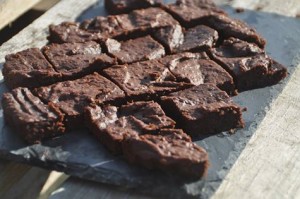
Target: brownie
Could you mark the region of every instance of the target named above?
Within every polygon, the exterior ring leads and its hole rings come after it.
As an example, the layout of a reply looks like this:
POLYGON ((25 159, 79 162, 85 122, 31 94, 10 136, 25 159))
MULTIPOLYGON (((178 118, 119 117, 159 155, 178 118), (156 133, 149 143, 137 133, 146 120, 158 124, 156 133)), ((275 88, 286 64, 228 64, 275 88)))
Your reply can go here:
POLYGON ((91 41, 90 42, 80 43, 51 44, 42 48, 42 52, 43 52, 45 56, 54 67, 56 71, 62 74, 65 79, 76 78, 93 72, 98 71, 115 64, 116 62, 110 57, 105 54, 101 54, 101 48, 99 44, 95 42, 91 41))
POLYGON ((150 60, 136 63, 128 65, 116 65, 104 70, 103 71, 104 76, 111 80, 119 86, 126 94, 129 99, 134 100, 144 100, 155 99, 159 96, 172 92, 186 88, 192 86, 191 84, 182 82, 177 82, 176 78, 173 76, 166 66, 156 60, 150 60))
POLYGON ((72 43, 76 42, 95 41, 99 42, 103 39, 100 33, 93 32, 81 29, 78 23, 70 22, 63 22, 63 23, 56 25, 50 25, 49 28, 49 36, 46 38, 52 43, 72 43))
POLYGON ((150 34, 152 32, 164 27, 176 24, 178 23, 172 16, 163 10, 159 8, 149 8, 147 9, 135 10, 129 13, 130 14, 113 15, 105 17, 99 16, 93 19, 87 20, 81 23, 81 28, 88 31, 100 33, 102 37, 107 38, 112 38, 125 40, 131 37, 140 37, 144 35, 150 34))
POLYGON ((226 15, 226 14, 223 10, 205 3, 202 7, 200 4, 196 6, 195 5, 192 1, 186 2, 188 1, 184 1, 180 0, 182 1, 177 1, 176 3, 168 4, 164 6, 164 9, 172 15, 175 19, 179 21, 181 25, 187 28, 190 28, 196 26, 196 25, 205 24, 204 22, 208 19, 206 18, 216 15, 226 15))
POLYGON ((201 24, 206 25, 218 31, 220 39, 221 38, 235 37, 249 42, 255 43, 259 46, 263 48, 266 42, 264 38, 263 38, 252 28, 243 22, 239 20, 230 18, 226 13, 216 7, 207 5, 203 7, 201 1, 198 6, 193 5, 193 3, 184 3, 184 1, 179 1, 175 3, 167 5, 165 9, 185 27, 189 28, 201 24))
POLYGON ((107 79, 96 73, 77 79, 70 81, 61 82, 44 87, 34 89, 34 93, 44 101, 46 102, 50 102, 56 105, 62 112, 66 114, 66 123, 68 128, 73 129, 83 125, 83 112, 85 107, 91 103, 104 104, 110 103, 115 104, 120 104, 125 96, 123 91, 117 86, 113 83, 107 79))
POLYGON ((206 19, 205 24, 215 29, 219 32, 220 37, 225 38, 233 37, 253 43, 257 44, 259 47, 264 48, 264 47, 266 43, 265 39, 258 34, 254 29, 250 27, 245 23, 239 20, 235 19, 233 19, 225 15, 214 15, 206 19))
POLYGON ((91 131, 98 139, 104 145, 112 152, 116 154, 122 153, 121 145, 125 137, 129 137, 136 136, 149 133, 157 133, 160 129, 165 128, 172 128, 175 126, 175 122, 171 118, 167 117, 161 108, 157 103, 152 101, 148 102, 136 102, 121 106, 120 108, 113 106, 105 106, 101 108, 100 106, 91 106, 86 108, 85 113, 85 117, 86 125, 91 131))
POLYGON ((194 85, 199 85, 205 83, 211 83, 217 86, 222 90, 226 91, 229 95, 233 95, 237 94, 235 90, 235 87, 233 79, 229 73, 214 61, 205 58, 205 55, 201 55, 192 53, 181 53, 183 54, 178 54, 165 57, 159 60, 168 66, 170 70, 177 80, 193 84, 194 85))
POLYGON ((145 36, 147 37, 142 37, 135 39, 128 40, 123 42, 119 42, 113 39, 107 39, 105 43, 108 53, 117 59, 120 64, 132 63, 135 62, 155 59, 160 58, 165 55, 165 51, 163 46, 161 45, 150 36, 145 36))
POLYGON ((38 97, 34 96, 28 88, 17 88, 9 92, 4 94, 2 100, 2 106, 5 120, 8 124, 11 127, 22 136, 24 140, 31 144, 39 142, 45 139, 64 134, 65 128, 63 122, 64 118, 64 114, 52 103, 44 104, 38 97))
POLYGON ((183 42, 184 40, 184 36, 183 29, 178 23, 172 25, 166 26, 155 31, 153 31, 152 36, 164 46, 167 52, 167 53, 171 53, 175 51, 175 49, 179 47, 183 42))
POLYGON ((55 70, 52 66, 47 60, 38 48, 31 48, 12 54, 5 56, 5 62, 3 66, 3 70, 2 70, 5 82, 7 86, 11 89, 18 87, 29 87, 31 88, 39 86, 46 85, 53 83, 61 79, 61 74, 55 71, 55 70))
POLYGON ((127 160, 131 163, 139 165, 149 169, 158 169, 163 171, 169 173, 181 176, 185 178, 194 179, 198 179, 202 177, 206 174, 208 165, 209 165, 208 156, 207 152, 201 147, 194 144, 191 140, 182 130, 174 129, 162 129, 158 135, 150 135, 150 134, 139 136, 133 136, 126 138, 122 144, 124 155, 127 160))
POLYGON ((127 13, 133 10, 137 9, 146 8, 154 6, 158 6, 164 1, 162 0, 105 0, 105 4, 104 5, 107 10, 110 14, 116 14, 127 13))
POLYGON ((272 85, 277 83, 283 79, 287 76, 287 69, 283 66, 270 58, 265 54, 265 52, 256 45, 234 38, 229 38, 222 43, 222 45, 217 48, 211 49, 211 56, 221 65, 233 76, 236 86, 239 91, 243 91, 272 85))
POLYGON ((184 37, 183 43, 180 45, 178 47, 175 51, 176 52, 180 52, 191 51, 195 52, 208 49, 214 46, 216 42, 218 39, 218 32, 215 30, 203 25, 199 25, 197 26, 189 29, 185 32, 184 37))
POLYGON ((178 126, 191 135, 205 135, 218 133, 232 129, 244 127, 244 122, 242 118, 242 109, 236 104, 232 100, 224 91, 222 91, 213 84, 203 84, 181 91, 173 93, 168 96, 161 97, 161 104, 166 113, 177 122, 178 126))

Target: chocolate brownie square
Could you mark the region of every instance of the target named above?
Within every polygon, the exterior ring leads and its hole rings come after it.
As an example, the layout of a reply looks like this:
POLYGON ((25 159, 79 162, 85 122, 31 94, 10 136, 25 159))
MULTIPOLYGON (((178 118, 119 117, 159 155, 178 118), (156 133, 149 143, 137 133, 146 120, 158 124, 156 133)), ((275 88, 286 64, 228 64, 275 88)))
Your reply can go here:
POLYGON ((207 168, 209 164, 207 152, 202 148, 193 143, 189 137, 182 130, 174 129, 162 129, 158 135, 150 135, 150 134, 139 136, 132 136, 125 139, 122 144, 125 158, 131 163, 139 165, 149 169, 158 169, 168 173, 179 175, 185 178, 192 179, 198 179, 204 176, 207 171, 207 168))
POLYGON ((55 104, 51 103, 46 104, 41 101, 38 97, 34 96, 28 88, 17 88, 8 93, 4 93, 2 100, 2 104, 5 122, 6 121, 10 127, 14 128, 15 131, 21 134, 21 135, 28 143, 33 144, 41 141, 45 139, 65 134, 65 128, 63 123, 64 119, 64 114, 57 108, 55 104))
POLYGON ((198 51, 202 51, 212 47, 218 39, 218 32, 204 25, 200 25, 183 32, 182 28, 178 25, 174 25, 172 26, 168 26, 159 30, 155 32, 153 36, 159 41, 167 48, 170 53, 175 53, 189 51, 197 52, 198 51))
POLYGON ((128 37, 134 37, 146 35, 160 28, 164 27, 178 23, 173 17, 163 10, 159 8, 149 8, 147 9, 135 10, 129 13, 130 14, 113 15, 105 17, 99 16, 93 19, 82 22, 80 27, 84 30, 100 33, 102 37, 107 38, 112 38, 125 40, 130 38, 128 37))
POLYGON ((238 91, 243 91, 272 85, 277 83, 283 79, 287 76, 287 69, 283 66, 270 58, 265 54, 265 52, 256 45, 234 38, 230 38, 225 40, 222 45, 217 48, 211 49, 211 56, 230 73, 233 77, 238 91))
POLYGON ((91 106, 86 108, 85 113, 85 117, 86 125, 91 131, 100 141, 103 144, 112 152, 116 154, 122 153, 121 143, 122 143, 125 137, 136 136, 149 133, 156 133, 162 128, 172 128, 175 126, 175 122, 171 118, 167 117, 161 108, 157 103, 151 101, 149 102, 136 102, 121 106, 120 108, 113 106, 105 106, 101 108, 100 106, 91 106))
POLYGON ((125 91, 126 95, 132 100, 146 100, 153 99, 153 100, 159 96, 179 90, 192 86, 191 84, 182 82, 177 82, 176 78, 173 76, 167 67, 156 60, 152 60, 150 61, 145 61, 132 64, 128 65, 116 65, 104 70, 103 71, 104 76, 111 80, 118 85, 121 89, 125 91))
POLYGON ((235 85, 233 79, 229 73, 214 61, 207 59, 202 55, 191 53, 181 53, 183 54, 178 54, 165 57, 159 60, 168 66, 170 70, 177 80, 193 84, 194 85, 199 85, 205 83, 212 83, 218 87, 222 90, 226 91, 229 95, 233 95, 237 94, 235 89, 235 85))
POLYGON ((50 43, 72 43, 77 42, 94 41, 99 42, 103 39, 100 33, 93 32, 85 30, 79 28, 79 23, 69 22, 63 22, 63 23, 56 25, 50 25, 49 28, 49 36, 46 38, 48 39, 50 43))
POLYGON ((146 8, 154 6, 158 6, 164 1, 162 0, 105 0, 105 7, 111 15, 112 14, 116 14, 127 13, 133 10, 137 9, 146 8))
POLYGON ((189 51, 198 52, 202 50, 202 51, 210 48, 214 46, 218 39, 218 32, 215 30, 203 25, 199 25, 197 26, 189 29, 185 32, 184 37, 183 43, 177 47, 176 52, 182 52, 189 51))
POLYGON ((55 71, 53 67, 47 60, 38 48, 31 48, 12 54, 5 56, 5 62, 3 66, 3 70, 2 70, 5 82, 7 86, 11 89, 18 87, 29 87, 31 88, 50 84, 61 80, 61 74, 55 71))
POLYGON ((224 39, 231 37, 233 37, 253 43, 257 44, 259 47, 264 48, 264 47, 266 43, 265 39, 258 34, 255 29, 254 29, 250 27, 245 23, 239 20, 230 18, 229 16, 223 15, 214 15, 210 17, 205 21, 205 24, 213 28, 219 32, 219 36, 224 39))
POLYGON ((109 103, 116 104, 121 104, 125 96, 124 92, 117 86, 113 83, 107 79, 96 73, 78 79, 70 81, 61 82, 44 87, 34 89, 34 93, 41 99, 46 102, 50 102, 56 105, 62 112, 66 114, 66 119, 67 127, 71 129, 75 129, 76 127, 83 126, 83 112, 85 107, 92 103, 103 104, 109 103))
POLYGON ((64 79, 72 79, 97 71, 99 71, 112 65, 116 64, 115 60, 105 54, 101 54, 101 48, 99 44, 95 42, 91 41, 90 42, 80 43, 51 44, 42 48, 42 51, 51 64, 54 66, 55 70, 63 75, 64 79))
POLYGON ((226 14, 223 10, 213 6, 195 6, 194 3, 187 3, 184 1, 177 1, 176 3, 168 4, 164 6, 166 11, 170 13, 173 17, 179 21, 181 25, 187 28, 189 28, 193 27, 197 25, 204 24, 204 23, 208 17, 215 15, 221 14, 222 15, 226 15, 226 14))
POLYGON ((107 39, 105 43, 108 53, 117 59, 120 64, 127 64, 135 62, 155 59, 160 58, 165 55, 165 51, 163 46, 156 41, 150 36, 145 36, 147 37, 142 37, 121 42, 119 42, 113 39, 107 39))
POLYGON ((260 36, 254 29, 250 27, 245 23, 239 20, 230 18, 225 12, 213 6, 196 6, 190 3, 178 2, 176 3, 167 5, 166 10, 171 13, 173 17, 179 21, 181 25, 188 28, 193 27, 200 24, 206 25, 218 31, 219 37, 225 39, 229 37, 234 37, 250 42, 255 43, 259 46, 263 48, 266 42, 265 39, 260 36))
POLYGON ((181 91, 173 93, 168 96, 161 97, 161 104, 166 113, 177 122, 178 126, 191 135, 207 135, 238 128, 244 127, 244 122, 242 118, 242 109, 236 104, 232 100, 224 91, 222 91, 213 84, 203 84, 181 91))

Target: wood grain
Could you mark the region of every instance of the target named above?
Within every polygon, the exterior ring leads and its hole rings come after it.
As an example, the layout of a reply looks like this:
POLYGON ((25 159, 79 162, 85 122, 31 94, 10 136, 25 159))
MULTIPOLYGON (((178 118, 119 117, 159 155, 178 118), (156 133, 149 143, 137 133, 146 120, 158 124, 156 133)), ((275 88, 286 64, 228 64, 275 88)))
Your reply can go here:
POLYGON ((7 25, 13 21, 21 15, 31 8, 36 4, 42 0, 0 0, 0 29, 7 25))

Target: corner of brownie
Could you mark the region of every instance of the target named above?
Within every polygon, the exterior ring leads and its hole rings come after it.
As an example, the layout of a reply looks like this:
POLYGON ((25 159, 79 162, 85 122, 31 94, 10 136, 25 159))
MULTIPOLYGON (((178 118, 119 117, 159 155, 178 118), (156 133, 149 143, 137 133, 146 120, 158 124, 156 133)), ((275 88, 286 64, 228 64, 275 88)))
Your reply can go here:
POLYGON ((62 135, 65 133, 64 118, 64 114, 52 103, 46 104, 42 102, 39 98, 33 95, 29 89, 25 88, 17 88, 8 93, 4 93, 2 101, 2 105, 4 114, 4 118, 8 125, 15 129, 28 143, 32 144, 37 143, 42 141, 53 137, 62 135))
POLYGON ((174 119, 180 128, 181 128, 190 135, 200 135, 220 133, 220 132, 238 128, 244 127, 244 122, 242 118, 242 113, 243 109, 233 102, 231 98, 223 91, 222 91, 213 84, 200 84, 200 85, 184 90, 170 94, 171 95, 161 97, 161 104, 167 115, 174 119))

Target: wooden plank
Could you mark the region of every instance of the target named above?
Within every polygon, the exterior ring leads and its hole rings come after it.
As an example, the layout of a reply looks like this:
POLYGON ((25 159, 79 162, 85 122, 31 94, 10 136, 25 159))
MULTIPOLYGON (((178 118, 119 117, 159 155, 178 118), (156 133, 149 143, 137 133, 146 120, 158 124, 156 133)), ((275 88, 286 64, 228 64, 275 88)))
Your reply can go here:
POLYGON ((0 164, 1 164, 0 169, 1 167, 0 178, 0 199, 18 198, 27 199, 36 198, 39 194, 40 190, 48 176, 50 172, 43 169, 15 163, 1 161, 0 164))
POLYGON ((36 4, 42 0, 0 0, 0 29, 1 29, 13 21, 21 15, 31 8, 36 4))
POLYGON ((285 89, 275 102, 263 121, 232 168, 214 196, 215 199, 226 198, 236 199, 243 198, 271 198, 300 198, 300 136, 299 132, 300 126, 300 77, 300 65, 299 65, 285 89))

